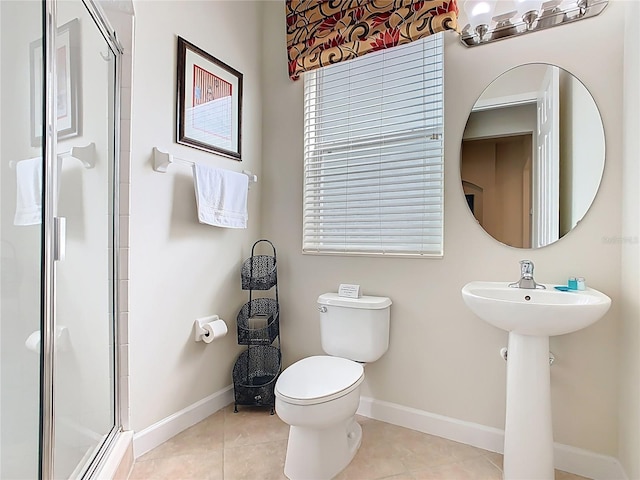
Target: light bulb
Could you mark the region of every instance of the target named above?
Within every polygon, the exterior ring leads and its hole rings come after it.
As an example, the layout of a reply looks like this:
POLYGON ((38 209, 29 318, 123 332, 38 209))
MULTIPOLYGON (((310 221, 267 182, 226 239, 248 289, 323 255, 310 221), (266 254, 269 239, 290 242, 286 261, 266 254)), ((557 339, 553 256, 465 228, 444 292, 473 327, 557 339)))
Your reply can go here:
POLYGON ((489 29, 489 28, 495 7, 495 0, 467 0, 464 5, 464 9, 470 26, 470 30, 476 32, 481 42, 489 29))
POLYGON ((534 22, 539 17, 542 6, 543 0, 516 0, 516 5, 518 12, 518 14, 526 25, 527 29, 531 29, 534 22))
POLYGON ((480 25, 489 25, 495 8, 495 1, 491 0, 467 0, 464 6, 464 9, 469 23, 473 29, 480 25))
POLYGON ((516 0, 515 2, 519 14, 522 15, 530 11, 540 12, 542 6, 543 0, 516 0))

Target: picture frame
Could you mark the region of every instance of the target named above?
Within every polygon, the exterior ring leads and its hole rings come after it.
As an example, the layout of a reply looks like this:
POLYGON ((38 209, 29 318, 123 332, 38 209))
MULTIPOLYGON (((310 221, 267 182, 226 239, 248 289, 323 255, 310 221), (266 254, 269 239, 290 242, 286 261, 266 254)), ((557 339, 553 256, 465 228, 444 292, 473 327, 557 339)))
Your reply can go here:
MULTIPOLYGON (((78 90, 79 82, 79 20, 76 18, 59 27, 57 31, 56 47, 57 107, 57 126, 58 140, 74 137, 80 134, 80 124, 78 90)), ((43 41, 40 39, 30 43, 30 103, 31 107, 30 116, 31 146, 36 147, 42 146, 43 117, 44 113, 43 94, 44 82, 43 41)))
POLYGON ((177 125, 176 142, 181 144, 241 161, 242 92, 243 84, 243 77, 241 73, 178 35, 177 68, 177 125))

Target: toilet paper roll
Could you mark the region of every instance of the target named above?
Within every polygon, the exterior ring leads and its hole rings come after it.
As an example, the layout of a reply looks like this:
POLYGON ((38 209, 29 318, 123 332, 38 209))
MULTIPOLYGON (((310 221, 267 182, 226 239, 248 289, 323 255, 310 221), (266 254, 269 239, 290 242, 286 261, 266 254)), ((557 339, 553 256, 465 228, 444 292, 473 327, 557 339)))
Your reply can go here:
POLYGON ((40 352, 40 344, 41 336, 40 329, 31 333, 27 339, 26 338, 25 345, 28 350, 29 350, 39 354, 40 352))
POLYGON ((226 323, 221 319, 220 319, 204 324, 203 328, 205 332, 202 337, 202 340, 206 343, 211 343, 215 339, 225 336, 227 334, 228 330, 226 323))

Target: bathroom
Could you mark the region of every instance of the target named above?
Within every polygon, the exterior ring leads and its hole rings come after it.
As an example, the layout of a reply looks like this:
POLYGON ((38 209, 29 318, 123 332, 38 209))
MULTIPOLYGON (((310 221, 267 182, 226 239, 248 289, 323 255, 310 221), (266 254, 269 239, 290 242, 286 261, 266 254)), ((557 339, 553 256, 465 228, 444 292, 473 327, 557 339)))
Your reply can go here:
MULTIPOLYGON (((319 293, 335 291, 340 283, 360 284, 365 294, 392 298, 390 348, 380 360, 367 366, 362 400, 372 418, 419 429, 437 419, 467 427, 458 441, 472 444, 479 435, 488 450, 504 426, 506 366, 498 351, 507 344, 507 333, 481 321, 462 303, 460 288, 471 280, 518 280, 520 259, 529 258, 535 263, 537 281, 561 284, 571 275, 585 276, 589 285, 611 296, 612 308, 602 320, 579 332, 551 338, 550 348, 556 358, 550 374, 555 441, 577 456, 596 479, 602 465, 615 464, 598 478, 640 478, 640 263, 638 229, 640 218, 639 183, 640 56, 634 34, 640 11, 635 1, 611 0, 602 15, 587 20, 483 46, 466 49, 452 32, 445 32, 444 251, 442 258, 380 258, 302 254, 303 132, 303 80, 292 82, 287 75, 284 1, 101 2, 124 48, 121 96, 120 231, 119 388, 122 429, 132 432, 135 456, 147 451, 232 402, 231 369, 241 349, 231 334, 206 346, 193 341, 193 319, 214 313, 232 324, 247 295, 240 289, 239 268, 257 238, 269 238, 278 248, 283 366, 322 351, 316 305, 319 293), (558 242, 542 249, 523 250, 499 244, 479 227, 468 210, 460 183, 460 144, 470 109, 482 91, 493 79, 514 66, 533 62, 553 63, 571 72, 589 88, 602 117, 606 142, 606 161, 601 185, 591 209, 577 227, 558 242), (180 35, 243 73, 242 164, 175 143, 176 38, 180 35), (153 170, 153 147, 215 167, 251 171, 259 178, 248 194, 249 225, 245 230, 220 229, 198 224, 190 170, 175 164, 164 175, 153 170)), ((1 9, 3 76, 8 49, 4 0, 1 9)), ((3 193, 12 174, 2 158, 3 193)), ((2 194, 3 209, 12 210, 13 198, 2 194)), ((2 147, 10 142, 3 130, 2 147)))

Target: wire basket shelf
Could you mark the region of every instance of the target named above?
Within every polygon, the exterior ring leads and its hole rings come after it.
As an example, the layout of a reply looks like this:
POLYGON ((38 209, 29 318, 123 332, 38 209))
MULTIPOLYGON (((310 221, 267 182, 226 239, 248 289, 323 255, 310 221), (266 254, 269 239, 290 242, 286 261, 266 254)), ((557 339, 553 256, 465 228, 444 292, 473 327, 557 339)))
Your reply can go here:
POLYGON ((250 347, 239 355, 233 369, 233 378, 236 412, 238 405, 255 406, 269 406, 273 410, 275 406, 275 383, 281 370, 281 354, 278 348, 268 345, 260 345, 250 347))
POLYGON ((241 281, 243 290, 268 290, 275 286, 277 282, 276 253, 275 248, 271 242, 265 239, 256 241, 252 248, 252 253, 251 257, 244 261, 241 270, 241 281), (271 245, 273 251, 273 255, 254 255, 255 247, 261 242, 265 242, 271 245))
POLYGON ((279 334, 279 306, 277 300, 269 298, 256 298, 244 304, 236 318, 237 328, 238 344, 243 345, 270 345, 276 338, 279 334))

